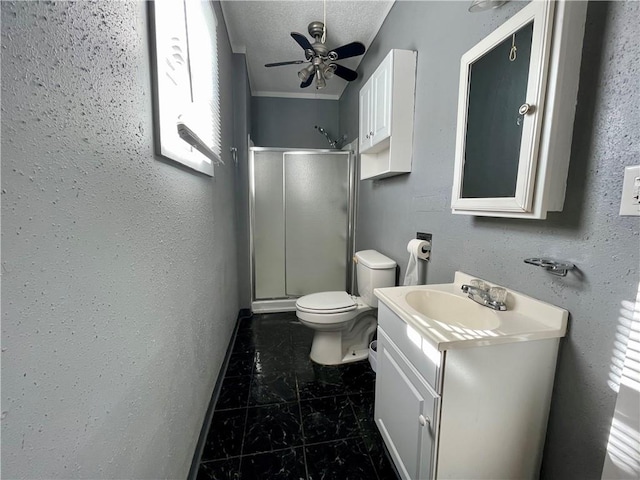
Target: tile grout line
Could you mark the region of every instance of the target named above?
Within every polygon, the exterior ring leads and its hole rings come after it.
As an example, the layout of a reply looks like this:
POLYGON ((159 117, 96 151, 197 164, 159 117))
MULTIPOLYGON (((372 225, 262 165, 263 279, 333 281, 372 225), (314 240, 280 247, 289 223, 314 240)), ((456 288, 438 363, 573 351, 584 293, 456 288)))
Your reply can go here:
MULTIPOLYGON (((294 376, 296 388, 296 395, 298 402, 299 411, 300 419, 300 426, 301 430, 302 442, 303 464, 304 463, 306 479, 310 480, 306 452, 306 439, 304 431, 304 423, 303 421, 301 399, 299 389, 298 376, 297 371, 294 370, 294 376)), ((292 346, 291 354, 293 355, 293 344, 292 346)))
MULTIPOLYGON (((366 452, 375 473, 376 477, 380 480, 385 480, 381 479, 377 468, 372 456, 371 455, 371 451, 368 449, 363 436, 364 429, 362 423, 355 410, 354 404, 349 394, 348 399, 349 403, 356 418, 360 435, 359 436, 363 443, 366 452)), ((374 416, 374 427, 375 425, 375 414, 374 416)), ((362 392, 357 395, 364 395, 362 392)))
POLYGON ((253 357, 250 376, 249 388, 247 394, 245 409, 245 418, 242 436, 241 446, 238 467, 238 478, 242 477, 241 476, 243 458, 245 438, 247 429, 248 418, 249 408, 249 400, 251 393, 251 388, 253 384, 253 375, 255 368, 255 351, 253 351, 253 357))

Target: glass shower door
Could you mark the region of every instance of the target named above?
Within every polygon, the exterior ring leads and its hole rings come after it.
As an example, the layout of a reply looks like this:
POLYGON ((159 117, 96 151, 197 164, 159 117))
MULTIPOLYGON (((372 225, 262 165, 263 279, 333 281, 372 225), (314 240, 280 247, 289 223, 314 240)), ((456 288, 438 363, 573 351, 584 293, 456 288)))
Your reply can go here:
POLYGON ((254 299, 260 299, 285 298, 285 260, 283 174, 283 163, 282 152, 275 151, 254 151, 250 162, 252 188, 254 195, 252 207, 253 250, 253 271, 254 299))
POLYGON ((285 282, 286 294, 290 296, 299 296, 322 291, 345 290, 346 285, 349 197, 349 152, 318 153, 312 152, 284 152, 285 250, 285 282))

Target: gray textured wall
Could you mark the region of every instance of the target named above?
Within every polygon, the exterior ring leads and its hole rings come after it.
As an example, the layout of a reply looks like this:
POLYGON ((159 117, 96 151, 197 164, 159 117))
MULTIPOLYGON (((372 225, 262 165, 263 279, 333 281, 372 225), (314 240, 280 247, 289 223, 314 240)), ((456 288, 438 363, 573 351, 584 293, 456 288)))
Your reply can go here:
POLYGON ((256 146, 273 147, 322 148, 330 148, 324 136, 313 127, 317 125, 324 128, 328 132, 332 139, 338 138, 342 132, 339 132, 339 106, 337 100, 326 100, 279 98, 272 97, 252 97, 251 108, 251 136, 256 146))
POLYGON ((250 224, 249 215, 249 184, 248 161, 248 139, 251 117, 251 96, 245 54, 233 54, 233 62, 234 128, 234 143, 238 151, 238 160, 236 166, 236 221, 238 268, 238 287, 239 303, 241 308, 250 308, 251 304, 250 275, 249 248, 250 250, 249 233, 250 224))
MULTIPOLYGON (((2 478, 186 478, 212 390, 237 316, 234 169, 228 155, 233 123, 223 121, 223 155, 228 165, 217 168, 213 179, 156 158, 153 152, 151 90, 145 2, 2 2, 2 478)), ((220 22, 222 117, 232 116, 231 55, 224 24, 220 22)))
POLYGON ((639 238, 640 220, 618 216, 623 166, 640 163, 638 95, 640 88, 637 60, 640 56, 637 22, 640 2, 593 3, 589 6, 573 149, 564 212, 551 214, 546 222, 454 216, 450 210, 460 56, 523 5, 511 3, 495 11, 468 14, 466 2, 396 2, 360 67, 361 80, 348 86, 340 101, 340 126, 353 138, 357 136, 358 90, 391 48, 415 49, 418 53, 413 173, 374 182, 360 182, 357 242, 359 248, 375 248, 406 266, 406 243, 418 230, 434 234, 432 260, 428 267, 428 283, 452 282, 455 269, 494 281, 571 311, 569 332, 561 348, 542 470, 542 478, 557 479, 600 478, 616 394, 607 386, 621 301, 634 301, 638 290, 639 238), (554 277, 523 263, 523 258, 546 255, 575 262, 581 269, 580 276, 554 277))

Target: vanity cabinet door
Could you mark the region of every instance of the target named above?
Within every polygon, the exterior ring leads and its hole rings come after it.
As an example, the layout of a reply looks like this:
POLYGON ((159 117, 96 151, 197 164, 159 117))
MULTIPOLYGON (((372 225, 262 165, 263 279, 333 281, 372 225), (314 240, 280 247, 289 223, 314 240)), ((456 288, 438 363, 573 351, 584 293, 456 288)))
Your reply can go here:
POLYGON ((378 329, 378 366, 375 403, 375 420, 387 447, 402 478, 406 480, 429 479, 434 475, 433 463, 435 439, 437 430, 436 416, 439 405, 439 396, 432 391, 397 349, 383 330, 378 329))

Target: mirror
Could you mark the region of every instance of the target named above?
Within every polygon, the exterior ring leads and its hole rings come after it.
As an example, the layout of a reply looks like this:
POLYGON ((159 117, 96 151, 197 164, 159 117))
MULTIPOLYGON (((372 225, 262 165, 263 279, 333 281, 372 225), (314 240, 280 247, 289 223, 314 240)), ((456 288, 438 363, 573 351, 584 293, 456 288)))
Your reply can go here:
POLYGON ((526 103, 526 99, 533 30, 533 23, 531 22, 497 45, 471 64, 469 71, 469 93, 462 187, 462 198, 515 197, 521 144, 523 132, 523 116, 519 112, 520 107, 526 103))

